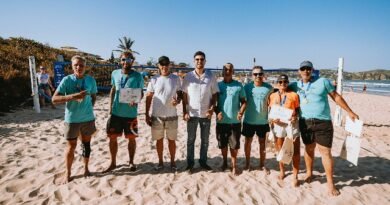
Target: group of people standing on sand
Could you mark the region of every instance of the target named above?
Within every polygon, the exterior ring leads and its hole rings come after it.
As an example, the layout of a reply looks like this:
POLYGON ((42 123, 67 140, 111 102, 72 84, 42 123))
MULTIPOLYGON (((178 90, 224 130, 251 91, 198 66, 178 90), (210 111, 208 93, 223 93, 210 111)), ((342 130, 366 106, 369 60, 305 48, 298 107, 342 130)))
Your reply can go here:
MULTIPOLYGON (((177 168, 175 161, 176 143, 178 132, 178 117, 176 105, 182 103, 183 109, 183 119, 187 124, 187 165, 185 169, 191 175, 195 166, 195 143, 198 123, 200 127, 200 151, 199 166, 205 170, 213 170, 207 163, 210 130, 212 114, 216 113, 216 135, 223 158, 221 170, 228 169, 228 163, 227 156, 230 149, 231 161, 231 170, 234 175, 239 175, 241 171, 237 165, 237 156, 240 146, 240 138, 242 134, 245 138, 244 150, 246 162, 245 169, 252 170, 250 158, 253 136, 258 136, 260 168, 266 174, 270 173, 269 169, 265 167, 265 160, 266 156, 265 145, 267 133, 271 131, 276 136, 275 140, 277 151, 281 149, 284 139, 288 135, 287 130, 291 130, 294 138, 293 171, 293 186, 299 186, 298 175, 300 156, 300 135, 305 146, 304 156, 306 167, 306 174, 305 181, 310 183, 313 178, 313 164, 315 147, 319 149, 326 175, 329 195, 339 195, 333 181, 333 160, 331 152, 333 133, 328 96, 344 109, 352 119, 358 119, 358 115, 353 112, 342 97, 335 90, 333 85, 325 78, 312 79, 312 74, 314 67, 310 61, 305 61, 301 63, 298 71, 301 77, 299 81, 290 83, 287 75, 283 74, 277 78, 277 91, 269 84, 264 81, 264 69, 260 66, 254 66, 252 70, 253 82, 244 85, 233 79, 234 71, 234 64, 228 63, 223 66, 223 80, 218 82, 212 72, 205 70, 206 56, 201 50, 194 54, 194 70, 186 74, 183 80, 170 72, 170 61, 168 57, 162 55, 158 61, 159 75, 152 77, 147 88, 145 121, 151 128, 152 139, 156 141, 156 146, 158 157, 157 171, 164 169, 163 157, 164 137, 167 139, 170 156, 170 169, 175 172, 177 168), (275 105, 294 110, 289 123, 285 123, 278 119, 268 119, 268 113, 270 108, 275 105)), ((66 173, 61 183, 68 183, 71 179, 71 168, 78 139, 80 137, 85 166, 85 176, 90 175, 88 164, 91 151, 90 143, 91 137, 96 131, 93 109, 96 99, 96 81, 90 76, 85 74, 86 61, 81 56, 73 56, 72 61, 73 74, 66 76, 61 82, 53 96, 53 103, 66 103, 65 112, 65 126, 64 135, 67 141, 67 146, 65 152, 66 173)), ((104 172, 109 172, 117 168, 116 156, 118 149, 117 138, 123 135, 128 139, 128 146, 130 171, 135 171, 137 168, 134 162, 136 148, 138 105, 134 103, 120 103, 119 98, 120 90, 124 88, 143 88, 144 84, 142 75, 131 68, 135 58, 131 52, 123 52, 120 57, 122 68, 113 71, 111 77, 112 88, 110 94, 109 117, 106 130, 109 141, 109 148, 111 155, 111 162, 109 166, 104 172)), ((279 179, 283 180, 285 176, 284 164, 280 163, 280 170, 279 179)))

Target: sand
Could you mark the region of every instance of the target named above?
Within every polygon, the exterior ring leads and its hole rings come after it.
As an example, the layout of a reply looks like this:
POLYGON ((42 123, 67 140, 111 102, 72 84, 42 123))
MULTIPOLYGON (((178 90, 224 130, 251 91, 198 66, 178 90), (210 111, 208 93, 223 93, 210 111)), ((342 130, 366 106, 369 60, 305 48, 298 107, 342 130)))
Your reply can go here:
MULTIPOLYGON (((299 177, 301 184, 297 189, 291 186, 292 175, 289 167, 284 184, 278 183, 277 163, 272 147, 268 147, 266 164, 271 170, 271 175, 265 175, 261 170, 245 171, 240 176, 234 176, 228 171, 223 172, 219 170, 222 160, 215 136, 215 118, 211 130, 208 162, 214 171, 202 171, 196 162, 195 172, 191 175, 184 171, 186 164, 186 124, 180 119, 176 158, 179 171, 175 173, 170 170, 167 143, 164 144, 165 170, 158 172, 153 169, 158 162, 154 143, 151 139, 150 128, 145 124, 144 117, 145 110, 143 102, 139 109, 139 134, 135 161, 138 166, 137 172, 130 172, 128 165, 127 141, 119 138, 119 150, 116 163, 121 167, 110 173, 104 174, 100 173, 108 166, 110 161, 108 143, 105 133, 105 126, 108 115, 108 96, 99 96, 95 107, 96 123, 100 131, 92 140, 92 152, 90 162, 90 169, 94 175, 87 178, 83 178, 83 166, 80 147, 76 147, 76 155, 72 170, 74 178, 69 184, 57 185, 53 183, 64 171, 64 156, 65 140, 63 136, 63 105, 54 110, 45 107, 39 115, 30 109, 17 110, 0 118, 0 204, 202 204, 354 204, 390 204, 390 107, 388 103, 390 97, 345 92, 344 96, 351 107, 365 123, 363 131, 359 163, 357 167, 338 157, 344 137, 348 134, 341 128, 335 126, 335 137, 332 151, 335 158, 335 178, 336 186, 342 193, 337 197, 328 197, 325 174, 317 151, 314 167, 316 178, 311 184, 303 183, 305 172, 304 162, 302 156, 299 177)), ((254 140, 252 150, 252 165, 258 166, 258 141, 254 140)), ((243 145, 244 139, 241 137, 241 148, 238 155, 238 164, 242 169, 245 163, 243 145)), ((200 138, 196 140, 195 158, 199 159, 200 138)))

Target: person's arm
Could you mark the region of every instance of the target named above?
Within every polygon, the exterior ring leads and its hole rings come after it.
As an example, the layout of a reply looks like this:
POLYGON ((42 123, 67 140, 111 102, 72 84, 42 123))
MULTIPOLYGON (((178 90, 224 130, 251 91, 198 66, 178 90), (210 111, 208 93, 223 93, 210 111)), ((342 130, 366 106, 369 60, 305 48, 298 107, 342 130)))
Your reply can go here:
POLYGON ((240 99, 241 103, 241 106, 237 116, 237 119, 241 121, 241 120, 246 109, 247 103, 245 99, 246 98, 242 98, 240 99))
POLYGON ((72 100, 78 100, 82 99, 87 95, 87 91, 85 90, 83 91, 81 91, 81 92, 68 95, 63 95, 57 91, 56 90, 53 96, 52 99, 53 104, 58 104, 68 102, 72 100))
POLYGON ((208 110, 206 115, 207 117, 207 118, 211 119, 212 115, 213 115, 214 109, 215 109, 218 96, 218 93, 214 93, 212 96, 211 100, 210 101, 210 106, 208 110))
POLYGON ((51 80, 51 78, 49 75, 48 82, 49 86, 53 92, 55 89, 51 80))
POLYGON ((96 101, 96 94, 91 94, 92 104, 92 106, 94 106, 96 101))
POLYGON ((189 119, 189 114, 187 110, 188 100, 188 98, 187 93, 183 92, 182 98, 183 97, 182 103, 183 107, 183 120, 188 121, 189 119))
POLYGON ((359 119, 359 116, 353 112, 346 102, 345 101, 341 95, 339 95, 336 91, 332 91, 334 92, 329 93, 329 95, 336 103, 338 105, 343 109, 348 112, 349 117, 354 121, 355 119, 359 119))
POLYGON ((112 86, 110 93, 110 104, 109 113, 112 114, 113 103, 115 95, 116 90, 115 86, 112 86))
POLYGON ((151 126, 151 122, 150 113, 149 115, 150 108, 154 93, 152 92, 147 92, 146 97, 146 109, 145 116, 146 120, 145 118, 147 124, 150 126, 151 126))

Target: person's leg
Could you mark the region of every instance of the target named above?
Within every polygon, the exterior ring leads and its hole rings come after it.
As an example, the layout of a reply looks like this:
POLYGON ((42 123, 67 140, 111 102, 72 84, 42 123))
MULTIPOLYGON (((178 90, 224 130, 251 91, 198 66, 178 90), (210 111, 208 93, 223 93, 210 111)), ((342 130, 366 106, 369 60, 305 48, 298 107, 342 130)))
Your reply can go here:
POLYGON ((114 170, 116 167, 116 157, 118 149, 118 147, 117 136, 113 135, 109 135, 109 148, 110 152, 111 160, 110 166, 104 171, 102 172, 105 173, 114 170))
POLYGON ((51 107, 54 109, 55 108, 56 108, 54 104, 53 105, 51 98, 52 100, 52 94, 50 88, 49 88, 45 90, 46 95, 50 98, 51 107))
POLYGON ((293 182, 292 182, 294 187, 295 187, 299 186, 298 175, 299 171, 300 159, 300 138, 298 137, 296 137, 294 143, 294 152, 292 162, 293 160, 293 182))
POLYGON ((156 147, 159 161, 158 164, 159 167, 162 167, 163 165, 163 138, 162 138, 156 141, 156 147))
POLYGON ((82 155, 84 159, 84 177, 90 176, 91 175, 89 170, 88 163, 89 165, 89 160, 91 151, 90 144, 91 140, 91 136, 82 136, 82 148, 83 152, 82 155))
POLYGON ((321 154, 322 159, 322 163, 325 170, 327 180, 328 190, 329 195, 336 196, 340 194, 339 190, 337 190, 334 184, 333 177, 333 173, 334 163, 333 158, 331 152, 331 148, 326 147, 319 144, 318 143, 318 147, 321 154))
MULTIPOLYGON (((282 162, 279 162, 279 168, 280 172, 278 178, 280 179, 278 180, 283 180, 285 176, 285 172, 284 165, 282 162)), ((275 142, 276 140, 276 148, 277 152, 279 152, 284 142, 284 138, 276 137, 275 142)))
POLYGON ((227 132, 229 131, 228 128, 230 129, 229 127, 224 124, 220 123, 216 123, 216 136, 218 143, 218 147, 221 151, 222 156, 223 158, 223 162, 221 168, 222 172, 226 170, 228 165, 227 162, 227 157, 228 147, 227 149, 228 141, 227 132))
POLYGON ((61 184, 65 184, 71 181, 71 168, 73 163, 74 157, 74 152, 77 145, 77 137, 76 139, 68 140, 67 141, 66 149, 65 150, 65 159, 66 171, 64 176, 61 182, 61 184))
POLYGON ((237 157, 238 149, 234 149, 230 148, 231 157, 231 161, 232 171, 235 176, 238 176, 240 173, 240 171, 237 166, 237 157))
POLYGON ((196 132, 199 119, 200 118, 194 117, 192 117, 188 120, 187 125, 187 132, 188 136, 187 141, 187 166, 186 170, 192 170, 192 169, 194 165, 194 145, 196 137, 196 132))
POLYGON ((165 125, 166 125, 165 129, 166 133, 166 136, 168 140, 168 147, 170 155, 171 165, 171 169, 172 171, 176 171, 177 169, 175 161, 176 149, 176 145, 178 124, 178 120, 176 119, 174 120, 170 120, 166 121, 165 125))
POLYGON ((172 140, 168 139, 168 145, 171 161, 171 168, 177 169, 176 168, 175 158, 176 148, 176 144, 175 140, 172 140))
POLYGON ((305 182, 310 183, 311 183, 313 176, 312 171, 313 173, 313 168, 314 156, 316 144, 314 141, 314 143, 308 144, 305 145, 305 152, 304 156, 306 168, 306 173, 305 182))
POLYGON ((211 170, 211 166, 210 168, 207 164, 207 155, 209 143, 209 136, 210 130, 211 120, 206 118, 201 118, 199 122, 200 123, 201 135, 201 142, 200 157, 199 161, 201 166, 202 167, 208 170, 211 170))
POLYGON ((269 175, 270 173, 269 169, 265 167, 265 160, 266 156, 265 143, 266 139, 265 134, 263 137, 259 137, 259 150, 260 154, 259 152, 260 158, 260 164, 259 168, 264 171, 266 175, 269 175))
POLYGON ((227 163, 227 156, 228 148, 226 147, 222 148, 221 147, 221 151, 223 159, 223 163, 221 169, 222 171, 226 170, 227 166, 228 166, 227 163))
POLYGON ((136 150, 136 141, 135 137, 128 137, 129 143, 128 141, 128 146, 129 160, 129 164, 131 168, 134 167, 133 170, 135 167, 134 162, 134 158, 136 150))
POLYGON ((246 170, 250 170, 251 169, 250 166, 250 158, 251 150, 251 146, 253 139, 253 137, 245 137, 245 145, 244 152, 245 150, 246 163, 245 168, 246 170))

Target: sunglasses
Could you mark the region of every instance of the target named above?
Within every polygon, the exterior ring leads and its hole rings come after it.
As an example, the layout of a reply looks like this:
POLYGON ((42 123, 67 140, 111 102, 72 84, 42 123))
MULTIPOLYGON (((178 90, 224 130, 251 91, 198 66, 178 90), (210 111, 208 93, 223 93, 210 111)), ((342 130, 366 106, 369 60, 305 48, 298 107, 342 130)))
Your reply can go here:
POLYGON ((196 58, 195 61, 204 61, 206 59, 202 58, 196 58))
POLYGON ((290 82, 286 81, 278 81, 278 84, 288 84, 290 82))
POLYGON ((261 76, 259 77, 263 76, 263 73, 259 72, 261 73, 253 73, 253 76, 261 76))
POLYGON ((302 67, 298 70, 303 71, 310 71, 313 69, 310 67, 302 67))
POLYGON ((170 63, 160 63, 161 66, 169 66, 170 63))
POLYGON ((121 61, 124 62, 130 63, 134 60, 131 58, 121 58, 121 61))

